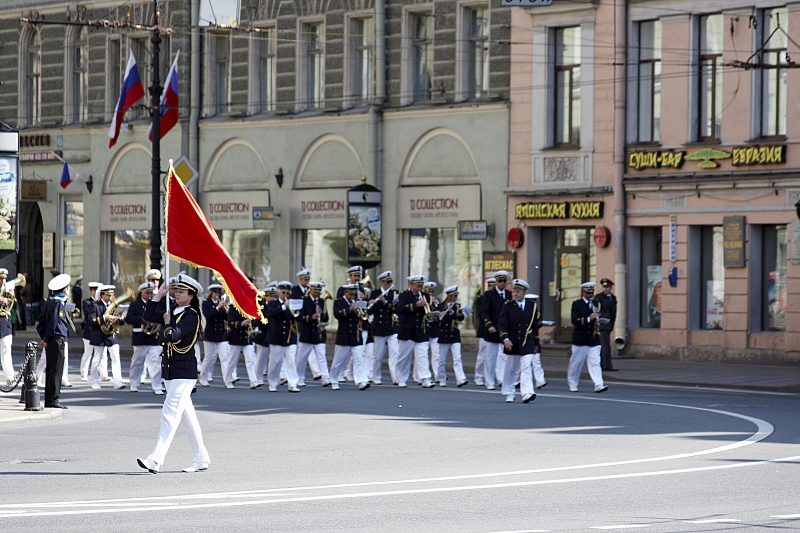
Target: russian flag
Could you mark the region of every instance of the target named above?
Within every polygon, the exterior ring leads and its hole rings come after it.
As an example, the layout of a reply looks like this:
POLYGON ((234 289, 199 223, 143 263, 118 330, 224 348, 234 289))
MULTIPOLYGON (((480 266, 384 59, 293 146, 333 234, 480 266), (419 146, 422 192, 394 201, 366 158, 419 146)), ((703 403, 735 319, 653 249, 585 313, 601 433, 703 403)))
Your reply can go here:
POLYGON ((60 184, 62 188, 66 188, 66 187, 81 175, 62 158, 55 153, 52 154, 64 164, 60 180, 60 184))
MULTIPOLYGON (((178 122, 179 106, 179 97, 178 74, 177 69, 180 50, 178 50, 167 76, 166 83, 162 96, 159 109, 160 115, 160 139, 164 137, 178 122)), ((153 132, 151 127, 148 136, 151 142, 153 141, 153 132)))
POLYGON ((110 139, 109 144, 109 148, 113 147, 117 140, 125 113, 132 105, 145 96, 145 92, 139 74, 135 58, 131 50, 120 95, 112 120, 108 134, 110 139))

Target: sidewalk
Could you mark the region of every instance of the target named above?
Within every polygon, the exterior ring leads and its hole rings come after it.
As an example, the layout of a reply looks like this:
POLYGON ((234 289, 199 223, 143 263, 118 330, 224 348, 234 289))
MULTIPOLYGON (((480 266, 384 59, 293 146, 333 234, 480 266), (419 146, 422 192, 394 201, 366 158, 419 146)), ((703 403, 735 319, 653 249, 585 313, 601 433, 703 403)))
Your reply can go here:
MULTIPOLYGON (((621 358, 612 360, 617 372, 604 372, 604 382, 611 384, 615 382, 659 384, 779 392, 800 393, 800 367, 678 361, 621 358)), ((14 392, 7 394, 0 393, 0 425, 61 417, 62 410, 48 409, 41 412, 26 412, 23 405, 18 403, 18 388, 14 392)), ((565 346, 552 346, 544 345, 542 363, 548 379, 565 379, 569 360, 565 346)), ((39 339, 31 329, 14 334, 13 346, 15 365, 19 363, 27 341, 39 339)), ((76 338, 70 342, 70 369, 76 369, 83 347, 82 339, 76 338)), ((465 371, 472 382, 476 357, 476 352, 463 352, 462 357, 465 371)), ((124 338, 119 341, 122 359, 129 358, 132 352, 129 338, 124 338)), ((123 375, 127 374, 128 364, 123 361, 123 375)), ((332 359, 333 349, 328 349, 328 359, 332 359)), ((588 380, 588 374, 584 371, 582 378, 588 380)))

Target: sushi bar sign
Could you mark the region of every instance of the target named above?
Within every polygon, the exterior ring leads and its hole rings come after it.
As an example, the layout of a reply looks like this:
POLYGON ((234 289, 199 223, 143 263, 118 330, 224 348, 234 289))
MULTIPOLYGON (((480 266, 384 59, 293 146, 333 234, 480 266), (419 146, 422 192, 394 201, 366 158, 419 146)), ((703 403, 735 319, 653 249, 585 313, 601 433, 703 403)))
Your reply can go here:
POLYGON ((676 150, 642 151, 631 151, 628 155, 628 168, 639 171, 653 169, 681 169, 686 161, 697 162, 698 169, 707 170, 719 168, 722 161, 729 160, 731 165, 735 167, 744 167, 760 165, 781 165, 786 163, 786 145, 746 145, 731 148, 728 150, 720 148, 705 148, 691 152, 676 150))

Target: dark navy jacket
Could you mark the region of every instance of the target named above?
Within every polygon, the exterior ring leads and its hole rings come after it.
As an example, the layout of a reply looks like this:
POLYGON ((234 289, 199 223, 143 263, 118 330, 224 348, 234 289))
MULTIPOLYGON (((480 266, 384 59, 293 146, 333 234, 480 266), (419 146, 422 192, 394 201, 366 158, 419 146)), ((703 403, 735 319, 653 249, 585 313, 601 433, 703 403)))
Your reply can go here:
POLYGON ((336 345, 343 346, 358 346, 363 344, 362 331, 362 320, 360 319, 356 310, 350 310, 351 301, 340 298, 335 301, 333 306, 334 314, 338 322, 338 327, 335 342, 336 345))
MULTIPOLYGON (((228 342, 232 346, 245 346, 252 343, 249 333, 250 326, 243 324, 246 319, 233 305, 230 305, 228 310, 227 317, 228 325, 230 328, 230 337, 228 342)), ((253 324, 252 328, 255 328, 255 324, 253 324)))
POLYGON ((499 332, 499 316, 506 302, 511 300, 512 291, 508 289, 505 290, 505 299, 501 296, 496 288, 486 292, 483 296, 482 309, 481 315, 485 325, 484 338, 486 342, 495 343, 501 343, 499 332), (496 330, 493 334, 489 330, 493 326, 496 330))
MULTIPOLYGON (((461 342, 461 337, 458 322, 465 320, 465 316, 459 305, 458 311, 451 314, 445 314, 441 319, 439 323, 439 331, 438 340, 439 344, 453 344, 461 342)), ((444 311, 448 308, 446 304, 440 304, 438 311, 444 311)))
POLYGON ((37 331, 41 339, 48 343, 57 337, 68 338, 70 328, 65 305, 67 297, 63 292, 54 294, 45 302, 42 308, 39 321, 37 324, 37 331))
MULTIPOLYGON (((90 310, 90 314, 85 317, 92 322, 92 327, 90 335, 90 345, 95 346, 110 346, 118 344, 118 334, 112 335, 105 335, 100 328, 106 321, 104 317, 107 307, 103 301, 98 299, 94 304, 90 310)), ((120 318, 119 323, 124 324, 124 320, 120 318)))
POLYGON ((290 310, 284 307, 278 297, 268 303, 266 312, 269 324, 267 339, 269 345, 288 346, 297 342, 297 327, 295 319, 290 310))
POLYGON ((501 340, 509 339, 512 343, 512 350, 503 349, 505 353, 511 355, 526 355, 535 353, 540 350, 539 333, 540 313, 537 303, 526 298, 524 311, 519 308, 519 304, 515 301, 510 301, 505 304, 499 319, 499 329, 501 340), (536 312, 534 317, 534 307, 536 312))
POLYGON ((89 340, 92 327, 92 323, 87 318, 90 313, 90 309, 94 304, 95 300, 90 297, 81 302, 82 313, 84 321, 83 324, 83 331, 82 338, 89 340))
POLYGON ((11 322, 7 316, 0 316, 0 337, 4 337, 12 334, 12 326, 11 322))
POLYGON ((393 335, 397 333, 397 325, 394 316, 395 303, 394 300, 397 294, 397 290, 393 288, 385 294, 386 303, 382 302, 376 298, 382 294, 381 289, 376 289, 372 295, 376 300, 368 312, 374 317, 371 326, 371 335, 384 337, 393 335))
POLYGON ((201 309, 202 314, 205 318, 204 339, 205 341, 217 343, 226 341, 226 332, 228 331, 227 320, 227 313, 224 308, 218 308, 218 302, 216 303, 211 299, 207 299, 202 302, 201 309))
MULTIPOLYGON (((417 307, 416 304, 418 300, 410 289, 402 292, 395 306, 395 311, 399 317, 399 321, 398 340, 412 340, 415 342, 430 342, 428 326, 425 316, 425 311, 424 307, 417 307)), ((420 292, 420 298, 425 297, 425 292, 420 292)))
POLYGON ((319 296, 316 300, 309 295, 303 299, 303 307, 297 320, 299 332, 299 342, 311 344, 318 344, 325 343, 327 339, 325 328, 319 326, 320 322, 325 323, 329 322, 329 316, 325 307, 325 301, 319 296), (322 310, 320 317, 316 320, 312 320, 312 316, 317 313, 318 305, 322 310))
MULTIPOLYGON (((269 327, 270 326, 269 321, 265 324, 260 320, 255 320, 253 324, 256 329, 252 339, 255 344, 263 346, 269 346, 269 343, 267 339, 269 327)), ((266 317, 267 302, 260 298, 259 303, 263 315, 266 317)))
POLYGON ((164 345, 164 351, 162 357, 162 378, 166 380, 179 379, 197 379, 197 361, 195 355, 194 346, 200 337, 200 317, 197 311, 190 307, 171 308, 170 324, 163 329, 161 340, 164 345))
POLYGON ((158 341, 157 335, 146 335, 143 331, 144 322, 143 318, 147 303, 142 300, 140 295, 130 305, 125 318, 125 323, 131 325, 133 329, 131 342, 132 346, 158 346, 158 341))
POLYGON ((590 305, 581 298, 574 301, 572 307, 571 318, 573 326, 572 344, 578 346, 599 346, 601 341, 597 327, 597 319, 588 320, 593 311, 590 305))
POLYGON ((290 299, 303 299, 308 293, 309 288, 307 286, 304 292, 303 287, 299 285, 294 285, 290 293, 290 299))
POLYGON ((474 322, 477 326, 476 331, 476 338, 481 339, 485 339, 485 325, 482 318, 482 309, 483 295, 478 295, 474 302, 473 308, 474 322))

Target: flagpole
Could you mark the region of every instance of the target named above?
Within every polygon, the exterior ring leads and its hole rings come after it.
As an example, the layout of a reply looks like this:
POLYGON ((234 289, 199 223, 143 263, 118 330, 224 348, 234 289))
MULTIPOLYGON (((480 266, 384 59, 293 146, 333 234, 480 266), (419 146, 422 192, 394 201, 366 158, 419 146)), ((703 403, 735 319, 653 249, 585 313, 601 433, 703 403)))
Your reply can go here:
POLYGON ((166 312, 169 316, 170 310, 170 300, 169 287, 169 283, 170 275, 169 277, 170 256, 169 252, 166 252, 166 277, 168 285, 168 290, 166 296, 167 296, 166 303, 166 312))
POLYGON ((154 0, 154 16, 155 22, 150 40, 151 44, 151 57, 152 83, 149 89, 151 96, 152 142, 151 191, 152 211, 150 237, 150 268, 160 270, 162 257, 161 252, 161 201, 160 192, 161 180, 160 157, 160 121, 161 117, 160 104, 162 89, 159 74, 160 45, 162 41, 159 34, 160 17, 157 0, 154 0))

